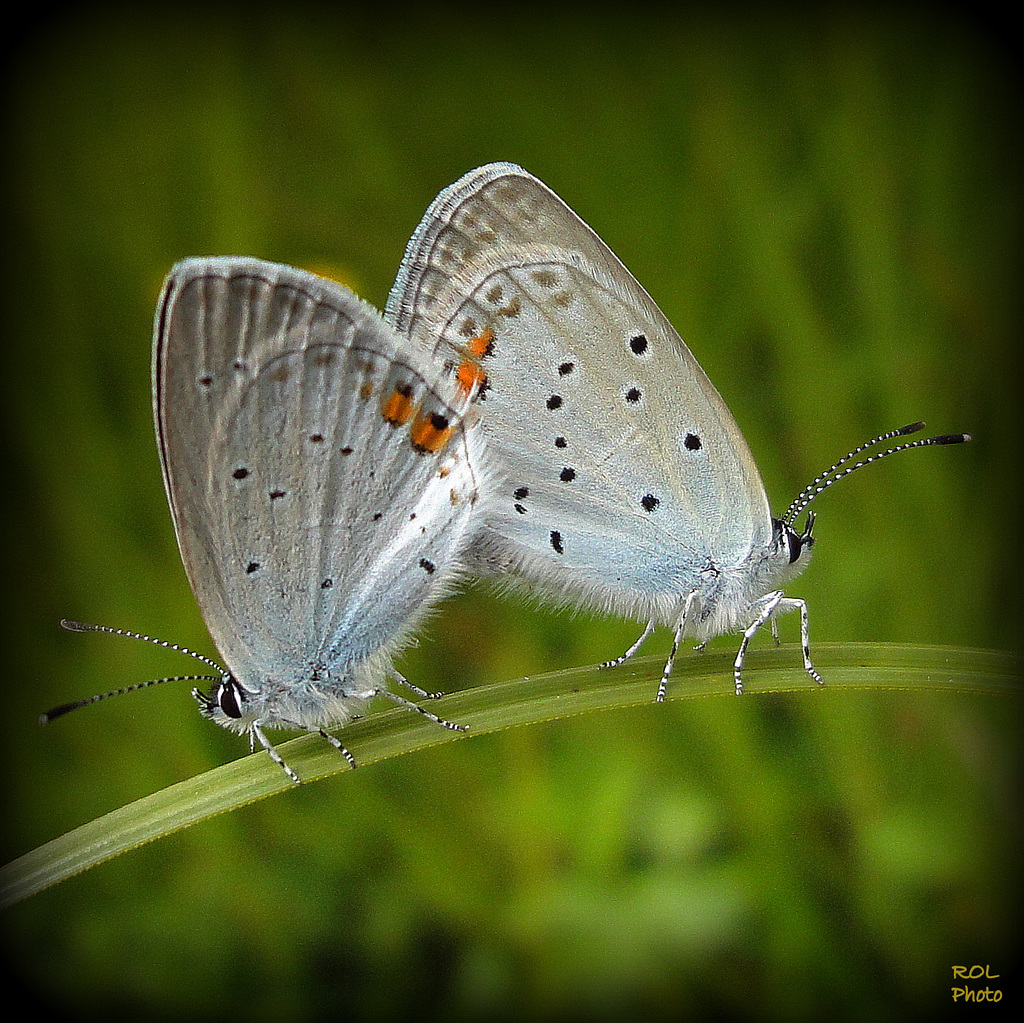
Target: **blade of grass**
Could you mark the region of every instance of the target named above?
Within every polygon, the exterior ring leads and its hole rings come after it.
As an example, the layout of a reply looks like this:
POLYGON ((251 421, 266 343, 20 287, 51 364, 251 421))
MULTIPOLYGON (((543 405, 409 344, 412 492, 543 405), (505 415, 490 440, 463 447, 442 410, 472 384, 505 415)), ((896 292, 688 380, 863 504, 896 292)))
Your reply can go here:
MULTIPOLYGON (((443 716, 469 726, 469 733, 454 733, 399 709, 374 713, 344 728, 344 741, 361 766, 476 735, 583 714, 653 703, 663 661, 658 657, 643 657, 608 672, 589 666, 484 686, 447 696, 433 704, 443 716)), ((281 770, 261 751, 171 786, 111 812, 41 846, 0 868, 0 908, 7 907, 122 853, 209 818, 294 787, 281 770)), ((793 646, 757 651, 745 667, 746 698, 756 699, 758 693, 808 692, 833 693, 869 689, 1020 695, 1023 661, 1017 654, 935 646, 877 644, 822 644, 815 647, 815 661, 827 680, 821 688, 794 664, 793 646)), ((733 696, 732 654, 688 657, 677 663, 668 700, 733 696)), ((304 735, 277 747, 303 780, 309 782, 350 769, 346 761, 316 735, 304 735)))

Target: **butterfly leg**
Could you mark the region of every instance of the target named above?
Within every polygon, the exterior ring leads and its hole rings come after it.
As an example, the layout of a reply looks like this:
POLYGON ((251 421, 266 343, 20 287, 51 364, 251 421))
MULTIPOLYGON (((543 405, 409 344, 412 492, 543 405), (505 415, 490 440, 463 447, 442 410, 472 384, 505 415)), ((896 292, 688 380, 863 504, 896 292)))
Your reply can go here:
POLYGON ((656 698, 657 702, 664 702, 667 689, 668 679, 672 671, 678 648, 686 632, 697 604, 697 591, 692 591, 688 596, 675 631, 673 642, 668 659, 664 667, 656 698))
POLYGON ((812 664, 809 646, 809 623, 807 606, 804 600, 796 598, 786 598, 780 590, 765 596, 760 612, 745 632, 734 665, 734 672, 737 696, 742 694, 742 667, 750 639, 770 618, 773 626, 773 634, 777 635, 775 617, 780 611, 799 610, 801 617, 801 638, 804 669, 820 684, 824 682, 812 664))
POLYGON ((392 674, 399 683, 409 689, 417 695, 424 699, 436 699, 443 695, 442 693, 434 693, 424 690, 411 682, 400 673, 392 669, 392 674))
POLYGON ((618 666, 635 655, 644 642, 655 628, 655 620, 649 621, 642 634, 637 641, 633 643, 627 651, 616 659, 603 662, 598 667, 604 669, 618 666))
POLYGON ((749 642, 760 628, 770 619, 784 598, 782 591, 776 591, 763 598, 760 611, 744 632, 743 637, 734 664, 735 691, 737 696, 742 695, 743 690, 742 681, 742 668, 749 642))
POLYGON ((319 734, 339 752, 346 758, 352 768, 355 769, 357 765, 354 757, 346 747, 334 736, 322 729, 318 729, 319 734))
MULTIPOLYGON (((280 767, 294 784, 300 784, 301 780, 298 776, 285 762, 273 745, 267 738, 258 724, 254 723, 249 727, 250 743, 255 737, 273 760, 280 767)), ((348 755, 351 762, 351 756, 344 751, 348 755)))
POLYGON ((435 723, 451 730, 464 732, 468 730, 468 726, 456 724, 440 717, 425 709, 417 704, 387 690, 378 688, 371 696, 383 696, 395 703, 408 709, 416 711, 435 723))
POLYGON ((808 608, 805 600, 791 599, 791 603, 798 606, 801 614, 801 638, 804 667, 808 674, 820 684, 823 684, 823 680, 814 667, 811 660, 809 642, 808 608))
POLYGON ((823 680, 812 664, 809 645, 809 623, 807 603, 803 599, 781 597, 773 606, 771 619, 774 633, 777 637, 777 630, 776 615, 780 612, 791 610, 799 610, 801 618, 801 637, 803 664, 805 670, 818 684, 823 684, 823 680))

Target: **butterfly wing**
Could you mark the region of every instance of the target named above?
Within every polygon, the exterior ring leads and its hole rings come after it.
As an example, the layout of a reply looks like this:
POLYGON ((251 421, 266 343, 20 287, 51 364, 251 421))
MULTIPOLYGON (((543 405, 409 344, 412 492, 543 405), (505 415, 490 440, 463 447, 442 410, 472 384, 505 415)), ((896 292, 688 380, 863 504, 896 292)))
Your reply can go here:
POLYGON ((504 477, 487 530, 474 549, 477 569, 513 572, 608 611, 674 622, 687 593, 696 590, 711 599, 719 576, 767 548, 773 532, 766 494, 751 453, 727 406, 660 309, 602 241, 560 198, 533 176, 512 164, 492 164, 473 171, 437 196, 410 242, 385 313, 399 331, 438 348, 466 382, 487 374, 480 398, 488 446, 504 477))
POLYGON ((463 418, 465 403, 448 377, 402 342, 373 309, 341 286, 291 268, 244 258, 189 259, 174 268, 165 285, 156 316, 153 367, 156 429, 167 495, 186 572, 217 648, 243 687, 266 694, 309 679, 338 678, 345 696, 348 675, 370 664, 376 670, 450 584, 481 485, 478 439, 463 418))

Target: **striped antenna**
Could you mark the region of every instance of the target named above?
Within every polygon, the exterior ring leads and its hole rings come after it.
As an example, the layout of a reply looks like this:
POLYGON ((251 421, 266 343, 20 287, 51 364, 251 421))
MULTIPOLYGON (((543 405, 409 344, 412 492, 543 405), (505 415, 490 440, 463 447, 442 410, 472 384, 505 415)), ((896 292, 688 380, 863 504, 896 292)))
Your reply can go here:
POLYGON ((202 681, 219 682, 228 677, 228 673, 217 663, 204 655, 179 645, 132 631, 62 619, 60 625, 66 630, 77 633, 98 632, 121 636, 146 642, 193 657, 217 671, 217 675, 183 675, 153 679, 103 693, 55 707, 40 716, 39 722, 42 726, 71 711, 93 704, 111 697, 125 694, 167 682, 192 681, 202 681))
POLYGON ((917 422, 880 435, 854 449, 818 476, 799 493, 780 520, 786 525, 791 526, 799 514, 821 493, 849 474, 865 466, 899 452, 911 449, 935 445, 957 444, 971 441, 971 435, 962 433, 942 435, 900 444, 869 456, 851 465, 846 464, 866 450, 892 439, 918 432, 926 425, 922 422, 917 422))

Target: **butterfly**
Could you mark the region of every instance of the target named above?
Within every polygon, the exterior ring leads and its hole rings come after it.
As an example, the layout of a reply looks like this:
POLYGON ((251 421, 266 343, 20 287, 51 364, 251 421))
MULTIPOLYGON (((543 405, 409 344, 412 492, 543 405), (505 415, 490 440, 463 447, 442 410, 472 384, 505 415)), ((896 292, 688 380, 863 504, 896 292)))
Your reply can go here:
POLYGON ((703 644, 724 632, 744 633, 734 664, 735 692, 742 692, 742 668, 749 642, 758 630, 784 612, 799 611, 804 669, 821 682, 810 658, 806 601, 784 595, 784 587, 807 566, 814 544, 812 512, 800 529, 795 519, 818 493, 861 466, 907 448, 969 440, 958 433, 904 443, 849 464, 863 450, 922 428, 920 422, 883 435, 852 451, 815 480, 780 517, 773 517, 755 459, 725 402, 662 311, 594 231, 540 180, 512 163, 493 163, 471 171, 436 197, 409 243, 384 316, 398 331, 439 354, 461 387, 480 408, 488 448, 501 477, 495 502, 467 553, 467 564, 477 574, 521 581, 564 602, 647 622, 638 641, 609 667, 631 657, 657 626, 669 626, 675 633, 656 696, 663 701, 678 647, 686 635, 703 644))

